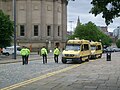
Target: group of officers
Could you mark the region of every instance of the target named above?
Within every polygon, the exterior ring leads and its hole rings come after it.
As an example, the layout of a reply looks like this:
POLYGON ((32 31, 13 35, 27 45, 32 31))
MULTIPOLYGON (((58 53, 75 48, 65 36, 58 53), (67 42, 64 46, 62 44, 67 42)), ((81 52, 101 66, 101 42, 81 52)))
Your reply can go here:
MULTIPOLYGON (((28 58, 30 54, 30 51, 27 47, 23 46, 23 47, 20 52, 20 53, 22 57, 22 61, 23 63, 21 64, 25 65, 23 64, 28 64, 28 58)), ((46 48, 44 47, 46 46, 43 46, 40 51, 40 54, 43 58, 43 64, 47 63, 47 57, 48 53, 46 48)), ((57 45, 56 48, 55 47, 53 54, 54 52, 54 59, 55 63, 58 63, 58 59, 60 52, 59 48, 58 47, 57 45)))
POLYGON ((25 65, 23 64, 28 64, 28 58, 30 54, 30 51, 27 47, 23 46, 20 52, 20 53, 22 57, 22 61, 23 63, 21 64, 25 65))

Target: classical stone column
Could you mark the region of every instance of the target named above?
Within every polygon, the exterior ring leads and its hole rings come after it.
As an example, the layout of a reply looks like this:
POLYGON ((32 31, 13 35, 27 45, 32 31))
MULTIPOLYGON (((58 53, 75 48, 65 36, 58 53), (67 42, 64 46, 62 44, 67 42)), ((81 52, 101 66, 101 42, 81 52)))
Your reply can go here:
POLYGON ((32 33, 32 21, 31 18, 32 20, 31 13, 32 12, 31 9, 32 11, 31 0, 26 0, 26 33, 27 41, 30 42, 31 41, 32 33))
POLYGON ((2 0, 0 0, 0 9, 4 11, 6 10, 6 2, 2 0))
POLYGON ((42 0, 41 3, 41 23, 40 28, 41 34, 42 38, 41 36, 42 40, 44 40, 45 42, 46 38, 46 23, 45 25, 46 21, 46 4, 45 6, 46 0, 42 0))
POLYGON ((54 0, 53 5, 53 40, 56 40, 56 36, 57 32, 56 34, 57 30, 57 28, 58 22, 57 24, 58 20, 58 14, 57 9, 58 9, 57 5, 57 1, 55 0, 54 0))
POLYGON ((62 41, 65 42, 67 38, 66 39, 67 31, 67 3, 66 5, 67 1, 66 0, 62 0, 62 41))
POLYGON ((0 8, 2 11, 2 1, 0 1, 0 8))

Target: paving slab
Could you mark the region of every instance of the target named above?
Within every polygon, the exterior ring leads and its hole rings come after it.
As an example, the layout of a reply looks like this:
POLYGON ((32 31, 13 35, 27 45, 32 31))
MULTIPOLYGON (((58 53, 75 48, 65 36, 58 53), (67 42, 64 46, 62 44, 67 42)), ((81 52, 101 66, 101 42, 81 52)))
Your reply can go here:
POLYGON ((36 82, 23 86, 20 87, 15 90, 29 90, 30 88, 30 87, 35 90, 120 90, 120 56, 119 58, 120 52, 114 52, 116 53, 112 53, 112 57, 111 61, 106 61, 106 54, 104 54, 102 58, 94 60, 95 61, 86 62, 81 64, 73 69, 67 70, 67 71, 56 74, 48 78, 45 78, 36 82))

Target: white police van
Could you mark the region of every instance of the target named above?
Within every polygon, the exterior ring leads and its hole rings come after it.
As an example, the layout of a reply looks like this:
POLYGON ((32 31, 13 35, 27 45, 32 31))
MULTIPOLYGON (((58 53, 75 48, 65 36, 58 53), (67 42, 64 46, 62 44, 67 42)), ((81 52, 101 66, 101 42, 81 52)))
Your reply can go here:
MULTIPOLYGON (((3 48, 3 53, 1 54, 8 56, 14 54, 14 46, 10 46, 10 47, 3 48)), ((20 46, 16 46, 16 54, 19 55, 20 55, 21 46, 20 48, 20 46)))

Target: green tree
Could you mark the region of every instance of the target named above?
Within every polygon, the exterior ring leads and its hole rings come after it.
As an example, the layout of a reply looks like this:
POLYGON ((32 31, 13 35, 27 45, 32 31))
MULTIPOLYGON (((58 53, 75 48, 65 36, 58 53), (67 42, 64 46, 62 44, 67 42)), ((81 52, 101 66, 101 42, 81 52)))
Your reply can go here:
POLYGON ((117 47, 120 48, 120 40, 119 38, 116 42, 117 47))
POLYGON ((105 20, 106 25, 108 25, 114 21, 112 20, 120 16, 120 0, 92 0, 91 4, 93 5, 93 6, 90 11, 90 13, 94 14, 96 16, 101 13, 102 13, 102 17, 106 19, 105 20))
POLYGON ((11 45, 13 34, 14 30, 13 32, 13 22, 11 21, 9 16, 5 14, 4 14, 2 10, 0 10, 0 48, 3 48, 11 45))
POLYGON ((73 39, 76 38, 89 40, 96 41, 100 41, 101 39, 102 44, 105 45, 110 46, 112 41, 110 37, 105 34, 101 31, 99 29, 94 23, 90 22, 86 23, 88 24, 81 24, 78 26, 77 26, 73 35, 69 37, 69 39, 73 39))

